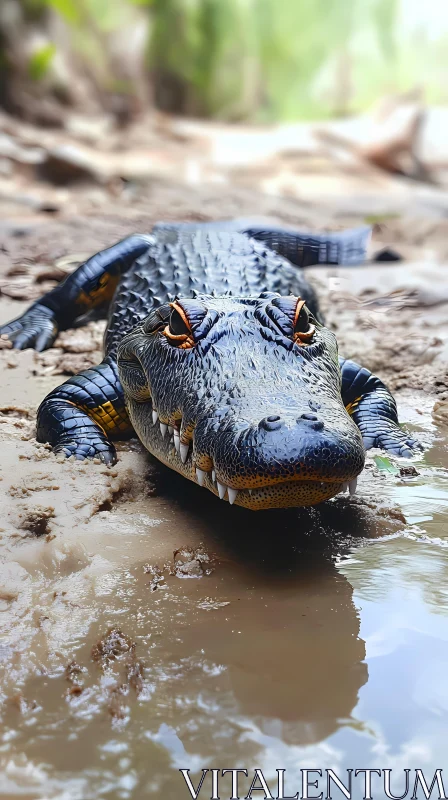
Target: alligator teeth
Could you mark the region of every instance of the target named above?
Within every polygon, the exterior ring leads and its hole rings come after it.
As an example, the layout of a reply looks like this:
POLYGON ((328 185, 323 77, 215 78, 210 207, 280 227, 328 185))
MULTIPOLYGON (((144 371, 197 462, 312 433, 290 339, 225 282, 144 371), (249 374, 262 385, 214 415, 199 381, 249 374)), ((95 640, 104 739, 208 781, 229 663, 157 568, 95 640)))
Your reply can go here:
POLYGON ((196 468, 196 475, 198 484, 202 487, 206 476, 206 472, 198 468, 196 468))
POLYGON ((227 490, 227 487, 219 482, 218 480, 217 482, 217 486, 219 498, 222 500, 224 497, 227 490))
POLYGON ((174 432, 174 427, 172 425, 168 425, 168 430, 171 436, 174 432))
POLYGON ((154 425, 155 425, 158 419, 158 413, 156 409, 153 409, 152 412, 152 421, 154 425))
POLYGON ((250 495, 252 495, 253 490, 251 488, 248 490, 250 495))
POLYGON ((348 482, 344 482, 341 487, 340 492, 341 493, 345 493, 347 490, 349 485, 348 482))
POLYGON ((165 423, 160 423, 160 430, 162 437, 163 438, 164 438, 168 427, 165 423))
POLYGON ((211 474, 212 478, 212 482, 215 483, 216 481, 216 473, 214 469, 213 469, 211 474))
POLYGON ((356 478, 350 482, 349 483, 349 491, 350 495, 354 495, 356 493, 357 483, 357 478, 356 478))
POLYGON ((232 506, 238 494, 238 490, 228 487, 227 492, 228 490, 228 494, 229 502, 232 506))
POLYGON ((180 451, 180 437, 179 433, 175 428, 174 432, 173 437, 174 435, 174 442, 175 448, 178 454, 180 451))
POLYGON ((180 455, 182 463, 185 464, 188 457, 189 449, 189 445, 184 444, 180 441, 180 455))
POLYGON ((216 481, 217 488, 219 497, 221 500, 224 499, 226 492, 228 493, 228 498, 230 505, 233 505, 235 501, 238 494, 238 490, 232 488, 220 483, 219 481, 216 481))

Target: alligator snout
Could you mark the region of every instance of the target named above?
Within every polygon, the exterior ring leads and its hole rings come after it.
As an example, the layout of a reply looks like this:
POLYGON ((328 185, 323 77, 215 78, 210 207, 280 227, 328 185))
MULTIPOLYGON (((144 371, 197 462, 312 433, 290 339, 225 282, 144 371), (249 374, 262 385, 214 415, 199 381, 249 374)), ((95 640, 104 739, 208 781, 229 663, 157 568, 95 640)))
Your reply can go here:
POLYGON ((312 505, 333 496, 351 485, 352 490, 364 464, 364 449, 358 432, 342 408, 341 413, 327 419, 326 423, 315 414, 305 413, 294 416, 271 414, 261 418, 259 423, 243 424, 238 412, 227 424, 216 424, 215 418, 205 417, 197 422, 192 438, 191 463, 196 466, 196 479, 199 484, 214 491, 219 497, 253 509, 261 508, 312 505))
POLYGON ((352 481, 362 469, 364 464, 364 451, 360 435, 342 409, 344 426, 338 416, 325 422, 314 414, 304 414, 290 418, 280 415, 270 415, 263 418, 257 426, 252 425, 242 428, 238 422, 218 431, 211 426, 198 424, 194 437, 194 448, 199 453, 206 453, 213 463, 216 474, 224 484, 240 489, 291 481, 324 481, 337 484, 352 481))

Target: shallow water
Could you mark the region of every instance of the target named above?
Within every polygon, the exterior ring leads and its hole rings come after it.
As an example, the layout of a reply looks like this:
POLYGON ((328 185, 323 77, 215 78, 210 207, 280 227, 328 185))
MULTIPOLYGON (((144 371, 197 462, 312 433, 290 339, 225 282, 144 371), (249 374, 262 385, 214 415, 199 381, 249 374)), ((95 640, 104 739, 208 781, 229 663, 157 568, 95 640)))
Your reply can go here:
MULTIPOLYGON (((286 769, 285 797, 301 789, 300 768, 333 769, 344 781, 347 768, 393 768, 394 793, 403 794, 403 768, 422 768, 431 779, 435 769, 444 767, 448 708, 448 526, 448 440, 425 418, 424 428, 430 432, 431 446, 415 465, 421 475, 408 481, 376 469, 371 459, 361 479, 357 499, 340 497, 313 510, 253 513, 229 506, 164 469, 155 476, 156 496, 118 504, 96 514, 97 539, 115 566, 97 572, 94 582, 87 581, 82 565, 68 569, 72 583, 68 596, 53 569, 23 553, 19 561, 34 577, 34 600, 40 592, 38 618, 25 606, 13 643, 6 635, 1 653, 4 662, 0 796, 76 800, 154 797, 172 800, 191 797, 179 769, 190 769, 195 787, 204 768, 248 768, 249 779, 240 778, 240 797, 246 796, 255 768, 261 768, 275 798, 277 794, 277 769, 286 769), (98 645, 110 629, 121 631, 121 645, 108 660, 98 645)), ((220 798, 231 798, 231 777, 221 777, 220 798)), ((211 797, 210 772, 198 797, 211 797)), ((363 785, 357 781, 352 797, 363 797, 363 785)), ((411 404, 407 405, 404 418, 415 423, 411 404)))

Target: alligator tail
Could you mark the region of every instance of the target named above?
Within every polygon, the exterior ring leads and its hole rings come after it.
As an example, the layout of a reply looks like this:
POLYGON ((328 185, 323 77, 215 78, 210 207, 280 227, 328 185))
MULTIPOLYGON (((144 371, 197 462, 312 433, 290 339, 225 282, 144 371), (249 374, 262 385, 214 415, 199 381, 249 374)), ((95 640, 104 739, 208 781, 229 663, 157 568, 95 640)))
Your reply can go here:
POLYGON ((161 222, 154 226, 154 232, 161 230, 172 230, 172 231, 197 229, 230 231, 241 233, 259 241, 298 267, 306 267, 322 264, 336 264, 344 266, 360 265, 365 261, 372 231, 371 226, 367 225, 338 232, 325 232, 321 233, 296 231, 282 226, 272 225, 267 221, 245 218, 207 222, 182 223, 174 222, 161 222))
POLYGON ((263 242, 273 250, 297 266, 304 267, 322 264, 336 264, 346 266, 360 265, 365 261, 372 231, 370 226, 367 225, 339 232, 311 233, 296 232, 281 228, 273 228, 265 229, 256 227, 246 229, 244 232, 251 237, 263 242))

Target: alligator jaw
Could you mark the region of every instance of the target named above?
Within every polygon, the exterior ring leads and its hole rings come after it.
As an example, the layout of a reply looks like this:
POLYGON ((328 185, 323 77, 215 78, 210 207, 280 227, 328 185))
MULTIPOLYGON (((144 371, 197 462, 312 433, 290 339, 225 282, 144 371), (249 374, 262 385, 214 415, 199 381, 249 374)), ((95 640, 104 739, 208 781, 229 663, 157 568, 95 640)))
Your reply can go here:
POLYGON ((207 476, 200 485, 207 488, 224 501, 228 501, 231 505, 235 504, 252 510, 260 510, 271 508, 291 507, 312 505, 329 499, 349 488, 350 494, 354 494, 356 490, 356 478, 348 483, 329 481, 313 481, 291 480, 254 488, 236 490, 221 483, 217 479, 214 483, 211 476, 207 476))
MULTIPOLYGON (((298 476, 283 480, 264 483, 255 487, 233 487, 226 484, 213 467, 202 468, 196 465, 192 438, 188 444, 181 441, 182 421, 161 422, 159 412, 153 408, 152 425, 157 434, 158 446, 153 450, 148 446, 155 456, 169 467, 211 492, 219 499, 251 510, 260 510, 272 508, 311 506, 348 491, 351 495, 356 493, 357 478, 325 480, 318 477, 306 480, 298 476)), ((207 457, 205 461, 212 465, 211 459, 207 457)))
MULTIPOLYGON (((357 478, 347 482, 291 480, 255 488, 245 488, 235 489, 217 480, 215 471, 213 469, 210 474, 196 467, 195 471, 197 484, 202 487, 207 488, 224 501, 255 510, 259 508, 278 507, 283 495, 284 507, 295 505, 298 497, 302 498, 302 505, 306 505, 306 494, 311 498, 318 494, 324 499, 328 499, 340 493, 344 493, 348 490, 351 495, 356 494, 357 478)), ((314 500, 309 504, 314 504, 314 500)))

